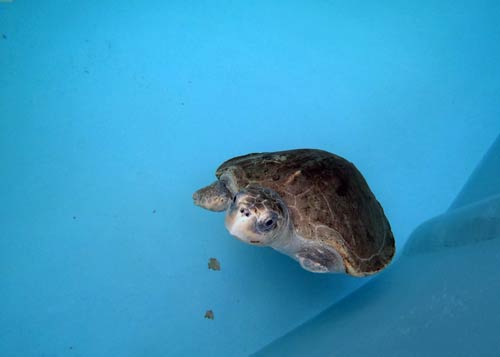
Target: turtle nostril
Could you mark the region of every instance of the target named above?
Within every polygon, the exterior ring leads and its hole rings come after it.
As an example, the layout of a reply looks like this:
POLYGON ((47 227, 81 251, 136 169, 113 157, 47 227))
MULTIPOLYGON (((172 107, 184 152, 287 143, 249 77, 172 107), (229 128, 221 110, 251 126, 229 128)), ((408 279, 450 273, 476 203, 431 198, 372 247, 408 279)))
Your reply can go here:
POLYGON ((250 216, 250 212, 249 210, 245 208, 241 208, 239 211, 241 214, 247 216, 245 217, 249 217, 250 216))

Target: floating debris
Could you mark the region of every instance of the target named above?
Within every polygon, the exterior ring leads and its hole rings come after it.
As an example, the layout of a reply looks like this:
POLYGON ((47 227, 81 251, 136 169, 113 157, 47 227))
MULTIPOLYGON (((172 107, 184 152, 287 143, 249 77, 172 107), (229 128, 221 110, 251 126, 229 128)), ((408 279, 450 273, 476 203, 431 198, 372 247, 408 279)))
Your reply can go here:
POLYGON ((207 319, 214 320, 214 314, 212 310, 207 310, 204 317, 207 319))
POLYGON ((7 38, 6 34, 2 33, 2 37, 5 41, 7 38))
POLYGON ((216 258, 210 258, 208 264, 208 269, 209 269, 216 271, 221 271, 220 264, 216 258))
POLYGON ((155 208, 152 212, 154 215, 156 213, 156 209, 155 208))

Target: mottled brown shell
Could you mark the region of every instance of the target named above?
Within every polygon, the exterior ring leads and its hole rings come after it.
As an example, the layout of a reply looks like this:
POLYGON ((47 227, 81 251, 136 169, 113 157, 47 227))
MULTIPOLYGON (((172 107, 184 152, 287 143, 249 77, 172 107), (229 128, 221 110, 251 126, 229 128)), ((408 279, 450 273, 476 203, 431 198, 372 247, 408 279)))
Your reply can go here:
POLYGON ((353 164, 338 156, 321 150, 302 149, 269 153, 256 153, 234 158, 223 163, 215 172, 218 179, 224 172, 230 172, 235 180, 236 187, 241 190, 249 184, 258 184, 276 191, 288 205, 296 233, 306 239, 320 241, 333 248, 343 257, 346 273, 357 276, 369 275, 382 269, 390 262, 395 252, 395 242, 390 226, 381 206, 374 196, 363 177, 353 164))

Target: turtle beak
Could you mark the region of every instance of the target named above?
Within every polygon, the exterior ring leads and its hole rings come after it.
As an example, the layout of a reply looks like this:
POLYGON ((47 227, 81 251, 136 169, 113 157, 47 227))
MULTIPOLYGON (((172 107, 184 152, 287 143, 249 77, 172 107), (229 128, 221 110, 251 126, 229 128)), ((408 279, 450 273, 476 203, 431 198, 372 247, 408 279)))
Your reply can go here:
POLYGON ((229 233, 241 241, 248 244, 257 245, 261 245, 260 237, 255 230, 256 217, 250 213, 250 209, 242 206, 239 206, 233 203, 230 206, 227 212, 225 220, 225 225, 229 233))

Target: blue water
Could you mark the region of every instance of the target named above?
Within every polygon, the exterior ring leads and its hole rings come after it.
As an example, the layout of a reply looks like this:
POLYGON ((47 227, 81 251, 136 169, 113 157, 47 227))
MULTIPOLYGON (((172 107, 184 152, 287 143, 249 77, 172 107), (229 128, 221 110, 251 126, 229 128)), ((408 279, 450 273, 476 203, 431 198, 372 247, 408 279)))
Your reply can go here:
POLYGON ((368 280, 335 275, 315 275, 302 270, 294 261, 271 250, 247 246, 229 236, 223 225, 223 216, 193 206, 191 192, 214 181, 215 168, 226 159, 251 152, 310 147, 334 152, 357 164, 389 217, 400 252, 410 234, 420 223, 447 210, 500 131, 500 3, 493 1, 344 2, 338 1, 150 1, 43 1, 29 3, 15 0, 0 3, 0 356, 241 356, 255 352, 320 313, 368 280), (221 272, 206 269, 210 256, 221 262, 221 272), (214 310, 214 321, 203 317, 208 309, 214 310))

